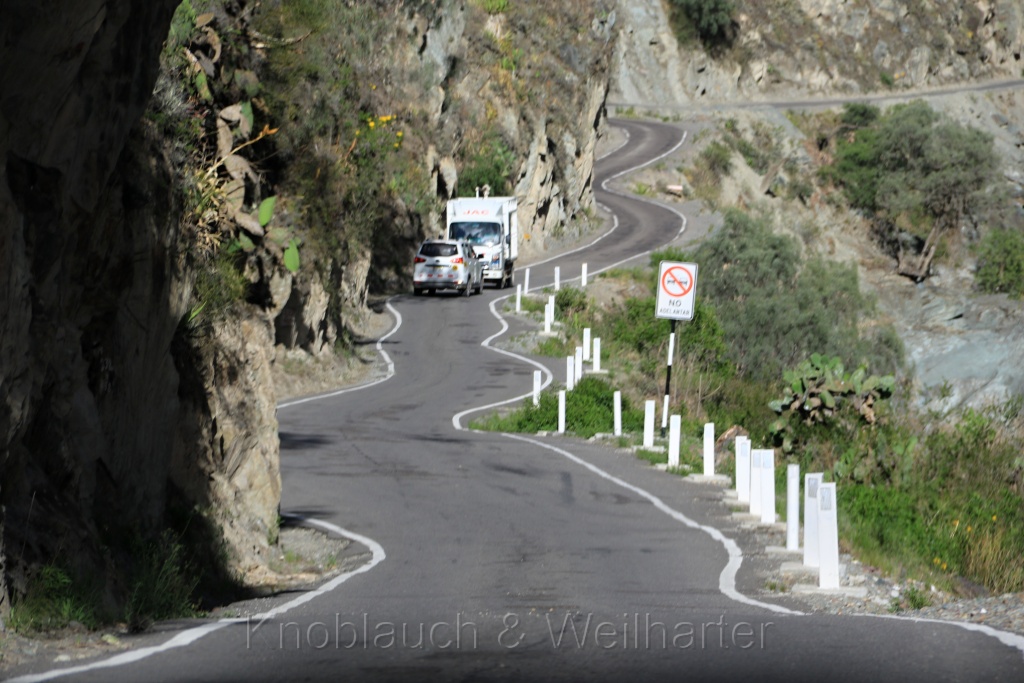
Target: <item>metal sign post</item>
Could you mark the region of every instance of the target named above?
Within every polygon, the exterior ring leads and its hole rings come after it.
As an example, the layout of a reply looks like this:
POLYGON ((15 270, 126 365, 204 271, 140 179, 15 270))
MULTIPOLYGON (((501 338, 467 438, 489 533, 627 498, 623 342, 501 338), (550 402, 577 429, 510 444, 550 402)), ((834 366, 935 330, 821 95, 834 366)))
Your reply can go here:
MULTIPOLYGON (((689 321, 693 319, 697 271, 697 264, 680 262, 662 261, 659 269, 658 286, 656 302, 656 317, 670 320, 670 339, 667 366, 665 395, 667 416, 670 391, 676 324, 678 320, 689 321)), ((665 429, 663 425, 662 438, 665 434, 665 429)))

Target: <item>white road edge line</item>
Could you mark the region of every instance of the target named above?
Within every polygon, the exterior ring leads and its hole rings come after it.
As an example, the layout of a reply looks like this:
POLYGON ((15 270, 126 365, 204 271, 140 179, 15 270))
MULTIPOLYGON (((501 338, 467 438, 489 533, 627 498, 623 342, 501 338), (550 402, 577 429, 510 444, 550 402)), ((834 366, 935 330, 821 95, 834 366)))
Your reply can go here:
MULTIPOLYGON (((11 679, 5 683, 34 683, 51 680, 69 675, 126 665, 170 650, 187 646, 212 633, 234 624, 258 622, 256 629, 267 619, 280 615, 333 590, 353 576, 369 571, 385 559, 386 553, 381 545, 372 539, 322 520, 296 515, 282 513, 283 517, 291 518, 360 543, 367 547, 372 555, 371 561, 351 571, 342 574, 316 588, 268 611, 245 619, 223 619, 182 631, 162 644, 124 652, 109 658, 88 664, 26 675, 11 679)), ((392 306, 389 300, 385 305, 395 318, 395 323, 391 330, 377 341, 376 348, 387 364, 387 376, 364 384, 278 404, 278 409, 294 406, 369 388, 392 378, 395 373, 394 363, 383 347, 383 342, 399 330, 402 324, 401 314, 392 306)))
MULTIPOLYGON (((683 131, 681 138, 673 147, 656 157, 607 178, 601 183, 601 188, 608 193, 631 198, 631 195, 607 188, 607 183, 625 174, 632 172, 656 162, 672 154, 684 144, 688 136, 688 131, 683 131)), ((585 250, 590 248, 614 232, 619 226, 618 217, 608 207, 599 204, 599 208, 611 214, 613 218, 612 228, 587 244, 565 252, 560 253, 543 260, 531 263, 530 266, 542 265, 585 250)), ((676 213, 682 220, 682 226, 676 236, 669 243, 683 234, 686 226, 686 219, 681 212, 672 207, 658 203, 656 205, 676 213)), ((617 263, 618 265, 651 252, 647 251, 633 256, 617 263)), ((602 159, 622 148, 626 143, 618 147, 602 156, 602 159)), ((627 143, 629 139, 628 130, 623 129, 626 133, 627 143)), ((546 285, 540 285, 531 289, 539 289, 546 285)), ((593 273, 605 272, 606 268, 593 273)), ((566 280, 566 282, 571 282, 578 278, 566 280)), ((524 290, 524 295, 529 290, 524 290)))
POLYGON ((389 355, 383 348, 383 342, 396 333, 403 323, 402 316, 392 305, 390 299, 385 303, 386 307, 395 318, 395 323, 391 330, 376 342, 376 350, 383 358, 387 366, 387 372, 385 376, 358 386, 345 388, 330 392, 283 402, 276 405, 279 410, 293 406, 330 398, 371 387, 391 379, 395 373, 394 363, 389 355))
POLYGON ((645 490, 611 474, 564 449, 533 439, 519 435, 504 433, 503 436, 552 451, 589 470, 599 476, 648 500, 654 507, 687 527, 705 532, 713 539, 722 544, 728 553, 729 559, 719 576, 719 589, 724 595, 737 602, 783 614, 802 616, 803 612, 770 603, 762 602, 746 596, 736 590, 736 576, 743 560, 743 554, 736 542, 726 536, 717 528, 700 524, 678 511, 672 508, 657 496, 645 490))
MULTIPOLYGON (((666 514, 690 527, 702 530, 724 545, 729 555, 729 561, 720 575, 719 582, 721 592, 736 601, 782 613, 801 615, 805 613, 769 603, 760 602, 739 593, 735 586, 735 578, 742 563, 743 553, 736 544, 717 529, 699 524, 671 508, 657 497, 614 476, 562 449, 518 435, 502 433, 505 437, 530 443, 554 451, 591 470, 596 474, 640 495, 666 514)), ((926 619, 893 615, 847 615, 873 617, 952 625, 994 637, 1004 644, 1019 649, 1024 656, 1024 637, 987 626, 966 622, 926 619)), ((492 350, 536 366, 537 362, 514 353, 490 346, 490 342, 503 334, 508 328, 508 324, 497 309, 497 304, 508 299, 513 295, 509 294, 492 301, 490 305, 492 313, 502 324, 502 330, 484 340, 481 345, 492 350)), ((462 431, 461 419, 466 415, 515 402, 531 396, 532 392, 505 401, 462 411, 452 418, 455 429, 462 431)), ((539 263, 545 263, 586 248, 595 243, 618 227, 618 217, 613 213, 614 227, 596 240, 585 247, 550 258, 539 263)), ((649 250, 632 256, 593 272, 600 273, 653 252, 649 250)), ((685 232, 687 219, 681 212, 670 206, 657 204, 681 216, 682 227, 675 237, 666 246, 680 237, 685 232)), ((641 165, 610 177, 602 183, 602 188, 614 194, 623 194, 608 189, 605 185, 608 181, 647 164, 641 165)), ((551 373, 546 367, 540 366, 549 379, 543 384, 544 388, 551 383, 551 373)), ((683 137, 669 153, 682 144, 686 136, 685 131, 683 137)), ((656 158, 663 158, 667 153, 656 158)))
POLYGON ((386 555, 382 546, 370 538, 324 521, 297 515, 284 515, 305 523, 353 540, 366 546, 372 554, 371 561, 349 572, 341 574, 311 591, 304 593, 290 601, 265 612, 246 618, 226 618, 183 631, 162 644, 128 651, 97 662, 9 679, 8 683, 38 683, 69 675, 84 673, 134 663, 152 656, 187 646, 210 634, 232 625, 256 623, 252 633, 267 620, 285 613, 303 604, 330 592, 354 576, 368 572, 385 559, 386 555))

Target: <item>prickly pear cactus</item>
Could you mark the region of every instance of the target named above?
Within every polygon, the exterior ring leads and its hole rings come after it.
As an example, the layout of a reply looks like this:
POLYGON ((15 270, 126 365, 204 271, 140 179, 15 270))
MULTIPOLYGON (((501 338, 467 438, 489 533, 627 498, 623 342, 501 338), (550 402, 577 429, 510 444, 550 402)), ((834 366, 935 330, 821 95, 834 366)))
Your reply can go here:
POLYGON ((826 423, 849 405, 865 423, 874 424, 876 420, 875 408, 877 401, 890 397, 895 387, 895 378, 891 375, 882 376, 868 375, 866 367, 862 366, 852 373, 847 373, 840 358, 814 354, 794 369, 783 373, 786 387, 782 397, 769 403, 769 407, 781 416, 771 427, 773 435, 787 453, 792 450, 792 441, 789 423, 792 416, 798 416, 807 425, 826 423))

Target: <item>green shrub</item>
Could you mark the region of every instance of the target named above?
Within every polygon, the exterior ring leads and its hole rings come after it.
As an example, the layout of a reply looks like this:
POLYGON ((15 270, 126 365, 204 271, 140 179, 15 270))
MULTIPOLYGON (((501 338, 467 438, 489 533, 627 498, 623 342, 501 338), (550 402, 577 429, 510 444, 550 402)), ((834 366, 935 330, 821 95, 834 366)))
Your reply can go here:
POLYGON ((1024 232, 1013 229, 997 229, 989 231, 983 238, 978 250, 978 264, 975 280, 980 291, 990 293, 1006 293, 1015 298, 1024 297, 1024 232))
POLYGON ((699 156, 702 163, 717 177, 728 175, 732 169, 732 150, 722 142, 714 141, 702 150, 699 156))
MULTIPOLYGON (((572 391, 566 392, 566 431, 582 438, 588 438, 597 433, 612 433, 614 424, 614 389, 603 379, 585 375, 572 391)), ((558 425, 558 392, 550 389, 541 394, 538 407, 528 403, 505 416, 494 415, 473 423, 473 428, 494 431, 529 433, 556 430, 558 425)), ((627 398, 622 397, 622 430, 635 432, 643 430, 643 410, 634 409, 627 398)))
POLYGON ((176 617, 194 616, 198 613, 193 594, 199 582, 195 569, 186 558, 185 549, 179 538, 166 531, 160 538, 147 542, 136 540, 133 551, 134 566, 132 573, 132 582, 124 610, 124 617, 131 630, 140 630, 148 626, 152 621, 176 617))
POLYGON ((67 627, 72 621, 93 629, 103 621, 99 587, 74 580, 68 571, 56 563, 51 563, 41 567, 29 578, 24 596, 13 596, 10 620, 10 626, 17 632, 27 634, 43 633, 67 627))
POLYGON ((863 128, 871 125, 878 120, 881 112, 878 107, 870 104, 853 102, 844 104, 842 113, 840 119, 843 124, 856 128, 863 128))
MULTIPOLYGON (((860 293, 856 268, 815 258, 803 263, 796 239, 774 234, 765 222, 734 210, 726 213, 723 227, 699 247, 693 258, 700 265, 696 295, 713 306, 723 328, 729 358, 745 377, 770 381, 814 352, 840 357, 852 366, 873 355, 873 340, 859 335, 859 324, 862 316, 871 311, 871 303, 860 293)), ((879 371, 888 372, 894 368, 879 367, 879 371)))
POLYGON ((477 188, 481 188, 486 185, 490 187, 492 196, 504 196, 508 194, 511 186, 510 181, 517 160, 514 152, 499 136, 489 136, 476 145, 469 145, 464 154, 463 166, 458 178, 458 196, 474 196, 477 188))
POLYGON ((680 14, 690 25, 705 45, 709 47, 716 47, 728 43, 731 35, 732 15, 734 8, 731 0, 672 0, 671 4, 674 12, 680 14))

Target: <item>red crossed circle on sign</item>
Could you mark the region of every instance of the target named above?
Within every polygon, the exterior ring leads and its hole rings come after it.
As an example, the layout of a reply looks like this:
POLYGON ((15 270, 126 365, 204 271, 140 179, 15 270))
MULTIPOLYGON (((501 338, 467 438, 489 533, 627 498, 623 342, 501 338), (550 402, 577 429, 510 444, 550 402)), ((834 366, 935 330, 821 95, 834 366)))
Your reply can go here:
POLYGON ((687 295, 691 290, 695 281, 689 270, 681 266, 674 266, 667 269, 661 279, 661 287, 669 296, 676 297, 682 297, 687 295))

